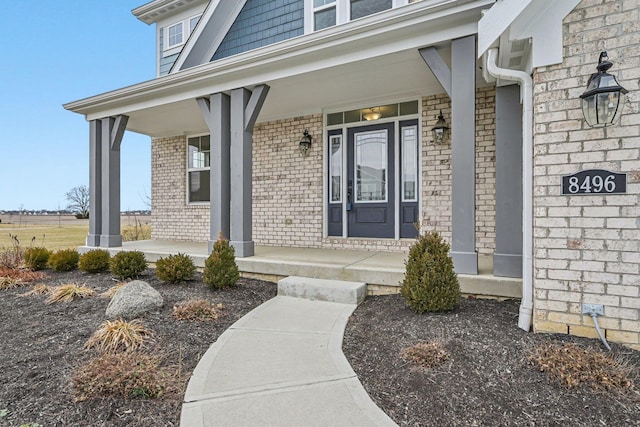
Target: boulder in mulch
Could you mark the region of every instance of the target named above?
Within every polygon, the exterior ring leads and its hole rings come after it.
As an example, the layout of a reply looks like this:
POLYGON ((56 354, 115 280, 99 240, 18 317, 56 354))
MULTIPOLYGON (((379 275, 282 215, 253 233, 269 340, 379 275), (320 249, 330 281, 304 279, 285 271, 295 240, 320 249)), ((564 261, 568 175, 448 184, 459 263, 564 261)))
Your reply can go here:
POLYGON ((111 319, 118 318, 131 319, 139 317, 148 312, 157 311, 162 307, 164 302, 160 293, 147 283, 138 279, 127 284, 117 291, 111 300, 106 310, 106 316, 111 319))

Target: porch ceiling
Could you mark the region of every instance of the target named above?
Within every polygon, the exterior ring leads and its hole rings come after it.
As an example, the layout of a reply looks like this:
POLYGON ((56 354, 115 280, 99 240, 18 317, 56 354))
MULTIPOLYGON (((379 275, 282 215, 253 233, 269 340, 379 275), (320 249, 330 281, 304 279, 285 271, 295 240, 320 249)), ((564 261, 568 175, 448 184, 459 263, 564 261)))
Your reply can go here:
MULTIPOLYGON (((385 102, 445 92, 419 55, 420 47, 437 46, 446 63, 450 62, 449 47, 451 40, 476 33, 481 10, 491 6, 494 0, 458 0, 450 1, 430 0, 391 10, 381 18, 373 16, 210 63, 205 64, 136 85, 66 104, 65 108, 84 115, 89 120, 122 114, 129 115, 127 130, 158 137, 208 131, 195 99, 212 93, 227 92, 234 88, 268 83, 271 89, 258 118, 260 122, 317 113, 327 110, 378 105, 385 102)), ((486 85, 478 71, 478 85, 486 85)))
MULTIPOLYGON (((362 108, 399 100, 444 93, 443 88, 424 62, 416 48, 384 56, 346 64, 323 70, 308 72, 291 77, 277 79, 265 82, 271 87, 269 94, 258 118, 258 122, 263 122, 318 113, 328 110, 337 110, 345 108, 362 108)), ((129 112, 128 130, 156 137, 180 135, 186 133, 207 133, 208 129, 202 117, 194 98, 129 112)), ((448 44, 437 49, 450 66, 450 49, 448 44)), ((482 79, 482 73, 477 69, 477 87, 488 84, 482 79)))

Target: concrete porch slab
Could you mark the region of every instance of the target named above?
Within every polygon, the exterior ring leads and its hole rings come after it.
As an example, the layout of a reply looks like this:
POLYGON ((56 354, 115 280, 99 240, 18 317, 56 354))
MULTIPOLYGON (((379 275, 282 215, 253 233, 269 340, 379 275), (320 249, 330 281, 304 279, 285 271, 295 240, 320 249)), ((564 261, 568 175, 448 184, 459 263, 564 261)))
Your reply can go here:
MULTIPOLYGON (((406 253, 394 253, 370 251, 280 247, 255 246, 255 256, 237 259, 238 266, 243 275, 263 277, 276 281, 289 276, 294 276, 367 283, 369 292, 379 289, 398 289, 404 277, 406 253)), ((491 297, 514 298, 521 298, 522 279, 492 276, 492 260, 490 256, 478 256, 479 275, 458 275, 462 293, 491 297)), ((179 252, 192 256, 197 267, 202 268, 208 255, 208 242, 192 242, 148 240, 146 241, 124 242, 122 247, 109 249, 113 253, 125 250, 136 250, 144 252, 148 262, 156 262, 158 258, 179 252)), ((88 251, 90 247, 82 247, 81 251, 88 251)))

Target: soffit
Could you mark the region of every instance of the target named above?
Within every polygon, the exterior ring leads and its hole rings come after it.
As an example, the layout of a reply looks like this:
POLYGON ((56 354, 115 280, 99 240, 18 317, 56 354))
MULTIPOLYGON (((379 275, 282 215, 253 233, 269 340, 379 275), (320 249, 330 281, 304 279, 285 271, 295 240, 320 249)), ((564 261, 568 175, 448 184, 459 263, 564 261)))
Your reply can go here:
MULTIPOLYGON (((155 136, 169 136, 195 131, 207 131, 195 102, 195 98, 218 92, 227 92, 232 89, 266 83, 272 87, 257 121, 264 121, 322 112, 322 108, 338 108, 342 106, 365 105, 370 102, 422 96, 444 92, 420 56, 418 48, 430 46, 447 47, 453 38, 476 34, 481 9, 493 2, 485 1, 456 2, 455 14, 450 10, 440 10, 430 16, 418 13, 385 24, 373 23, 367 27, 348 28, 344 31, 319 32, 186 70, 126 88, 66 104, 64 108, 85 115, 88 120, 121 114, 129 115, 128 130, 155 136)), ((478 72, 478 85, 486 84, 482 80, 478 72)), ((442 55, 448 60, 446 49, 442 55)))
POLYGON ((136 8, 131 11, 133 15, 141 21, 146 23, 151 24, 168 17, 199 4, 205 3, 209 0, 154 0, 136 8))

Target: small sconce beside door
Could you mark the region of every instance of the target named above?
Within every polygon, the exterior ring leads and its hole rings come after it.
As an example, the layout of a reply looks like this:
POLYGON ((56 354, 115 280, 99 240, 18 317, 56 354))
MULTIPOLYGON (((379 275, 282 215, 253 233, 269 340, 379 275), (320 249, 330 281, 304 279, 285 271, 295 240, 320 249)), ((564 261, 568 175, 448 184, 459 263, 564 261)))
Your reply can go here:
POLYGON ((312 142, 312 136, 309 134, 307 129, 305 129, 303 133, 303 135, 299 142, 299 146, 300 152, 304 155, 302 156, 307 156, 309 152, 312 142))
POLYGON ((432 129, 432 134, 434 142, 438 145, 442 144, 446 142, 448 138, 450 128, 447 125, 442 114, 441 109, 439 115, 437 116, 438 120, 436 124, 432 129))
POLYGON ((618 84, 615 76, 606 72, 614 65, 608 59, 607 52, 600 52, 597 68, 598 72, 591 75, 587 84, 587 89, 580 97, 582 100, 582 107, 585 120, 590 127, 604 127, 613 125, 617 123, 621 115, 624 104, 624 95, 629 92, 618 84))

